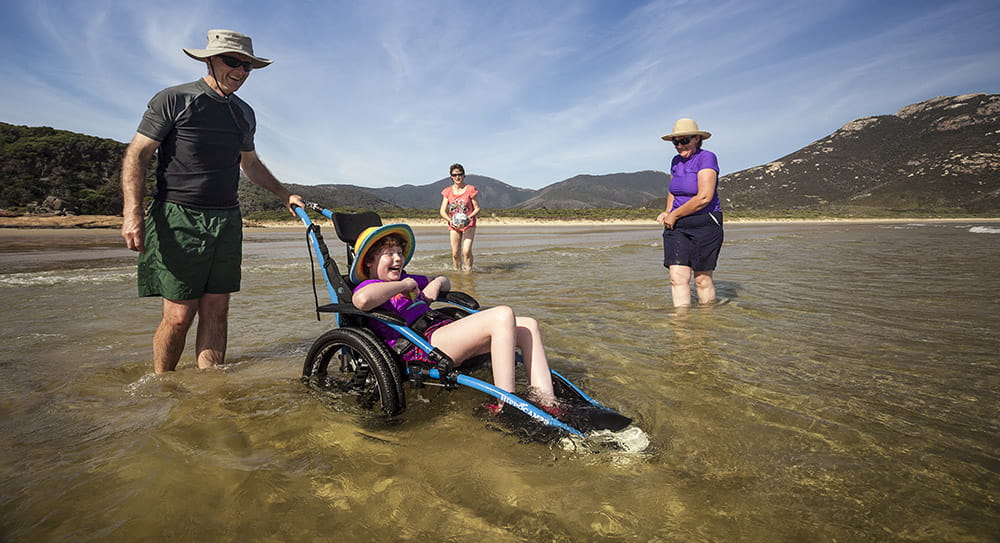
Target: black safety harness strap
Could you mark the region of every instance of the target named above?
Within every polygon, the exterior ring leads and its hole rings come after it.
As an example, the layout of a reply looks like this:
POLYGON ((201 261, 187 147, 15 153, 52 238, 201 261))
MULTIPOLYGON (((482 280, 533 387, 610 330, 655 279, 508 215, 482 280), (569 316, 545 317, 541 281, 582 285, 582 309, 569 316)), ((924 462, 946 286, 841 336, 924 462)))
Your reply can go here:
POLYGON ((325 259, 328 255, 327 249, 323 239, 319 225, 312 223, 308 227, 306 233, 306 239, 308 252, 310 260, 310 267, 315 306, 316 310, 317 321, 320 321, 319 301, 317 289, 316 278, 315 265, 313 257, 313 248, 311 245, 310 232, 314 235, 321 252, 325 259))
POLYGON ((430 309, 415 320, 409 327, 415 331, 423 337, 428 328, 434 324, 450 318, 448 316, 434 309, 430 309))

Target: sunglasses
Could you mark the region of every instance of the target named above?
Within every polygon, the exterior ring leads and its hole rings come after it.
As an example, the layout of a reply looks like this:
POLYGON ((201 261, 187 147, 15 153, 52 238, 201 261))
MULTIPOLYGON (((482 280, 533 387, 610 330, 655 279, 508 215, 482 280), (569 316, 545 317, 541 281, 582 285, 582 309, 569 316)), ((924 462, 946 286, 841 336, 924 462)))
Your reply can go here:
POLYGON ((686 145, 690 142, 692 138, 690 137, 680 137, 672 139, 672 143, 675 145, 686 145))
POLYGON ((222 54, 216 56, 222 60, 224 64, 225 64, 231 68, 242 67, 244 71, 249 72, 253 69, 253 63, 250 61, 243 61, 235 57, 230 56, 222 54))
POLYGON ((451 174, 451 177, 463 177, 466 175, 463 173, 455 173, 451 174))

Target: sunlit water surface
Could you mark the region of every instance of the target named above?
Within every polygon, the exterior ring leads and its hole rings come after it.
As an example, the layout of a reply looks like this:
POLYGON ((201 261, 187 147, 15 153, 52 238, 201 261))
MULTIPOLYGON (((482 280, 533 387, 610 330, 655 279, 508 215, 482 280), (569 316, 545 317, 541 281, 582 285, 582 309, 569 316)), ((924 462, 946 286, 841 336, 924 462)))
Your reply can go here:
MULTIPOLYGON (((0 541, 818 541, 996 541, 1000 530, 1000 467, 997 398, 1000 391, 1000 222, 930 223, 730 224, 716 278, 718 292, 728 303, 678 312, 671 307, 656 227, 480 227, 474 274, 452 273, 444 231, 420 227, 412 272, 449 275, 454 285, 489 305, 504 303, 541 320, 552 364, 592 396, 632 417, 651 444, 641 452, 619 453, 526 442, 492 429, 474 413, 482 398, 472 391, 408 390, 409 411, 394 425, 365 419, 347 400, 326 404, 307 393, 298 380, 306 350, 331 322, 316 322, 304 235, 299 229, 246 231, 243 291, 233 298, 227 369, 204 372, 194 369, 191 342, 178 372, 158 377, 151 374, 150 336, 159 319, 159 301, 135 298, 134 259, 112 231, 0 231, 0 541)), ((331 248, 342 264, 343 246, 331 248)))

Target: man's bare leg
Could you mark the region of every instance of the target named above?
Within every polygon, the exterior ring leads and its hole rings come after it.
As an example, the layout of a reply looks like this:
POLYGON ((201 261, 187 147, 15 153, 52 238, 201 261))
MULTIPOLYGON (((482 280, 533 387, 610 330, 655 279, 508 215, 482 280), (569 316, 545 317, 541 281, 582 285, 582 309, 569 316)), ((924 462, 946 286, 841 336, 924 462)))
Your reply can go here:
POLYGON ((230 294, 204 294, 198 304, 198 323, 196 345, 198 368, 203 369, 214 368, 224 364, 228 334, 228 314, 230 298, 230 294))
POLYGON ((198 311, 199 300, 171 300, 163 299, 163 312, 161 321, 154 334, 153 349, 153 356, 154 372, 159 374, 175 370, 185 346, 186 335, 198 311))

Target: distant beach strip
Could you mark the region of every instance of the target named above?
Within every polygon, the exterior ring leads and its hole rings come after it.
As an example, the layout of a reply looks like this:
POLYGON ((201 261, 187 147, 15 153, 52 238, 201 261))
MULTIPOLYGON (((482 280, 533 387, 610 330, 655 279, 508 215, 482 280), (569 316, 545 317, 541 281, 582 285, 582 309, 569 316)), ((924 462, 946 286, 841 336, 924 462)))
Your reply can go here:
MULTIPOLYGON (((0 228, 121 228, 123 219, 119 216, 87 215, 45 216, 39 215, 22 215, 13 217, 0 217, 0 228)), ((846 222, 867 223, 956 222, 1000 222, 1000 217, 921 218, 917 217, 903 218, 755 218, 751 219, 727 218, 726 222, 738 224, 773 223, 842 223, 846 222)), ((492 217, 480 218, 482 226, 535 226, 540 225, 595 226, 606 225, 659 227, 652 214, 649 220, 619 219, 596 220, 592 219, 547 219, 492 217)), ((300 228, 300 224, 291 218, 287 221, 261 221, 245 220, 244 226, 250 228, 300 228)), ((444 226, 443 220, 437 219, 415 219, 399 217, 383 217, 383 224, 400 222, 416 226, 444 226)))

